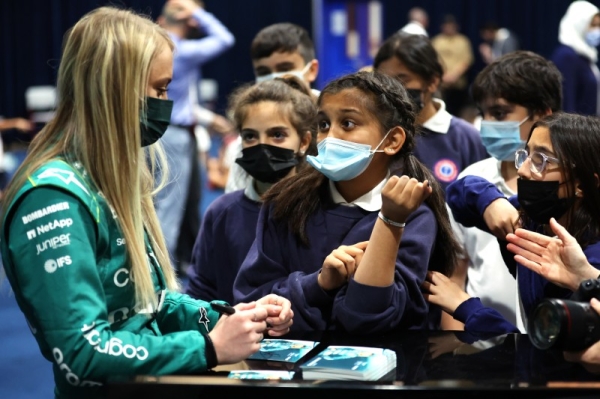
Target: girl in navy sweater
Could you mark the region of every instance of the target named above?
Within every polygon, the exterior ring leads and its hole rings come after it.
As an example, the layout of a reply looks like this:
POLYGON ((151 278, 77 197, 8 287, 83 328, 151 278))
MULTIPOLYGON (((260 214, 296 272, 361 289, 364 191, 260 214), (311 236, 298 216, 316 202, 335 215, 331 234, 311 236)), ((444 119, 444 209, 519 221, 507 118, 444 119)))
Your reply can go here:
MULTIPOLYGON (((550 219, 555 218, 580 244, 590 264, 600 270, 600 190, 599 186, 600 162, 597 151, 600 146, 600 118, 564 113, 556 113, 534 122, 525 148, 517 151, 515 162, 518 172, 518 195, 507 199, 493 184, 482 178, 474 176, 467 176, 451 184, 447 191, 447 201, 457 222, 469 227, 475 226, 495 234, 506 245, 506 236, 519 227, 549 235, 554 235, 549 226, 550 219)), ((517 311, 517 325, 521 331, 526 331, 527 317, 541 300, 548 297, 569 298, 573 290, 553 284, 534 271, 517 263, 517 279, 519 303, 517 311)), ((585 278, 596 277, 588 273, 585 278)))
POLYGON ((296 170, 307 166, 304 161, 307 154, 316 154, 315 134, 313 125, 316 112, 316 106, 309 87, 296 77, 291 76, 240 88, 232 95, 230 107, 236 127, 240 132, 242 140, 242 156, 235 161, 252 177, 252 182, 245 189, 225 194, 213 202, 206 211, 192 254, 192 264, 188 270, 189 280, 186 292, 193 297, 208 300, 221 299, 233 303, 233 281, 254 239, 262 194, 277 181, 286 176, 294 175, 296 170))
POLYGON ((460 248, 452 235, 442 189, 430 172, 412 153, 415 143, 415 112, 413 103, 400 82, 377 72, 357 72, 332 81, 322 91, 318 101, 318 156, 306 158, 311 167, 277 183, 266 193, 257 226, 256 237, 234 283, 235 302, 250 301, 272 292, 291 299, 295 316, 293 330, 341 329, 357 333, 374 333, 398 328, 407 329, 438 328, 440 316, 439 308, 431 311, 421 292, 421 286, 429 269, 450 273, 460 248), (391 175, 390 170, 399 170, 399 175, 391 175))

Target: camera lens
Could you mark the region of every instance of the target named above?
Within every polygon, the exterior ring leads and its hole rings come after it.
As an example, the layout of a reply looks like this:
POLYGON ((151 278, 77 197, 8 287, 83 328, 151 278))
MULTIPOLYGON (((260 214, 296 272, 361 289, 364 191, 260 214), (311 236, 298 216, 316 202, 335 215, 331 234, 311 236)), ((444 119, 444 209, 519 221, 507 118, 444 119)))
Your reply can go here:
POLYGON ((528 332, 533 345, 539 349, 546 349, 553 347, 568 351, 576 351, 585 349, 600 339, 600 317, 591 307, 589 303, 568 300, 552 299, 546 299, 539 304, 530 316, 528 332))
POLYGON ((559 337, 562 329, 562 322, 567 316, 562 305, 554 300, 545 300, 535 309, 530 319, 529 333, 532 342, 538 349, 547 349, 553 346, 559 337))

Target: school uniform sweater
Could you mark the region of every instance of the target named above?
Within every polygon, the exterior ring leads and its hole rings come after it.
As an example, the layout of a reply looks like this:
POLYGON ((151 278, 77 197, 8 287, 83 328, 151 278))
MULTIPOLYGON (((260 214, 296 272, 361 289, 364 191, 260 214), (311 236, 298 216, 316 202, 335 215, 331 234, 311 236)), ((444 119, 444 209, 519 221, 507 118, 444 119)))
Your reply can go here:
POLYGON ((306 231, 310 241, 310 247, 303 246, 287 228, 287 224, 273 220, 271 206, 262 206, 258 220, 256 237, 234 283, 234 302, 248 302, 272 293, 288 298, 291 302, 294 315, 292 330, 301 331, 338 329, 365 334, 392 330, 396 328, 413 329, 438 328, 440 313, 439 308, 432 306, 432 312, 421 291, 421 285, 425 279, 437 232, 437 223, 432 210, 426 205, 422 205, 408 218, 401 241, 396 261, 394 283, 386 287, 374 287, 361 284, 352 279, 338 290, 331 292, 324 291, 318 284, 318 276, 325 258, 340 245, 352 245, 369 239, 377 217, 377 211, 367 211, 356 206, 337 205, 331 204, 322 206, 307 219, 306 231))
MULTIPOLYGON (((467 176, 449 185, 447 191, 447 202, 453 213, 455 220, 468 227, 474 226, 488 232, 490 232, 483 219, 483 213, 490 203, 499 198, 505 198, 504 194, 492 183, 478 176, 467 176)), ((551 283, 543 277, 527 268, 517 263, 517 281, 522 310, 522 317, 526 318, 543 299, 548 297, 555 298, 568 298, 572 295, 572 291, 557 286, 551 283)), ((600 270, 600 241, 583 248, 589 263, 600 270)), ((507 198, 516 208, 520 208, 517 195, 507 198)), ((528 230, 537 231, 537 226, 530 226, 528 230)), ((527 326, 526 320, 522 323, 527 326)))
POLYGON ((452 182, 456 180, 460 172, 470 165, 474 163, 489 157, 482 143, 480 135, 477 129, 465 120, 451 115, 445 109, 445 103, 437 99, 433 99, 439 109, 433 116, 420 127, 421 134, 417 136, 414 152, 415 156, 431 170, 444 189, 452 182))
POLYGON ((257 221, 261 204, 257 201, 250 199, 244 194, 244 190, 239 190, 221 196, 210 205, 204 215, 202 224, 193 249, 192 258, 192 264, 188 270, 189 280, 186 293, 195 298, 206 300, 218 299, 233 303, 232 287, 239 268, 243 261, 254 240, 257 221))

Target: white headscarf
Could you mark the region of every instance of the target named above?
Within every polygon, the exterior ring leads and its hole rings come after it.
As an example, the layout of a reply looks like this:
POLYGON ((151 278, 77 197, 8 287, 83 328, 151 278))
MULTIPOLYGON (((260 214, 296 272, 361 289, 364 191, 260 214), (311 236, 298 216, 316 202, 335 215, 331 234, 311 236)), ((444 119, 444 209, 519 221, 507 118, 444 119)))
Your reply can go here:
POLYGON ((591 46, 586 42, 585 37, 594 16, 600 12, 596 6, 587 1, 579 0, 573 2, 569 7, 561 20, 559 28, 559 42, 574 49, 575 52, 588 58, 594 63, 597 61, 597 49, 591 46))

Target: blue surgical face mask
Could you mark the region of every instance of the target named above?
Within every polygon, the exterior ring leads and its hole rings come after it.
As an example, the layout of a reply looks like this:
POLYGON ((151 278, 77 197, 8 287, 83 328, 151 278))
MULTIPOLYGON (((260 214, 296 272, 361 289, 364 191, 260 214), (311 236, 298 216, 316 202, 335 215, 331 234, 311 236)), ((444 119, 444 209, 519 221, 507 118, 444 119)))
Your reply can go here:
POLYGON ((370 145, 357 143, 353 142, 329 137, 322 140, 318 145, 318 156, 307 156, 306 161, 313 167, 319 171, 331 181, 344 181, 351 180, 363 173, 369 165, 373 157, 375 152, 385 152, 378 149, 389 134, 389 130, 382 140, 373 151, 370 145))
POLYGON ((480 133, 482 142, 490 156, 502 161, 514 161, 516 151, 525 146, 525 141, 521 140, 520 127, 529 117, 529 116, 520 122, 516 121, 489 121, 483 120, 481 123, 480 133))
POLYGON ((303 81, 306 81, 304 76, 310 68, 312 62, 308 62, 302 70, 289 71, 281 72, 275 72, 267 75, 257 76, 256 79, 256 83, 259 83, 288 75, 292 75, 297 77, 303 81))
POLYGON ((586 43, 593 47, 597 47, 600 43, 600 28, 593 28, 587 32, 585 38, 586 43))

